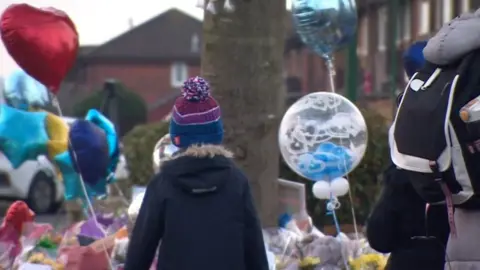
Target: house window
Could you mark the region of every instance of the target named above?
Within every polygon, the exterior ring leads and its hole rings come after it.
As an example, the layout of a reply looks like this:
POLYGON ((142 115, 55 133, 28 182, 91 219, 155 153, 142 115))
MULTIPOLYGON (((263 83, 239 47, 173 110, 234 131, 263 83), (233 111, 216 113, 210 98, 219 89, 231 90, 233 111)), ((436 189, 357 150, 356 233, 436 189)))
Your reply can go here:
POLYGON ((198 34, 194 34, 191 39, 191 52, 194 53, 199 53, 200 51, 200 40, 198 34))
POLYGON ((451 0, 443 0, 443 5, 442 3, 443 8, 443 12, 442 16, 443 20, 443 23, 447 23, 448 22, 452 19, 453 9, 453 1, 451 0))
POLYGON ((409 41, 410 41, 411 37, 411 18, 412 20, 411 13, 411 4, 410 0, 405 2, 404 11, 403 28, 404 40, 409 41))
POLYGON ((396 17, 396 26, 395 24, 396 30, 396 44, 397 46, 400 45, 403 39, 403 26, 404 28, 403 22, 405 19, 405 6, 401 4, 398 15, 396 17))
POLYGON ((364 15, 360 20, 359 29, 359 38, 358 36, 359 41, 359 45, 357 51, 358 54, 364 56, 368 54, 369 42, 369 35, 368 26, 369 22, 368 20, 368 16, 364 15))
POLYGON ((461 0, 461 9, 462 13, 464 13, 469 12, 471 8, 470 5, 470 0, 461 0))
POLYGON ((172 64, 171 69, 171 86, 176 88, 177 87, 181 87, 188 77, 188 67, 186 63, 180 62, 176 62, 172 64))
POLYGON ((425 35, 429 33, 430 31, 430 14, 431 16, 430 2, 428 1, 422 1, 420 7, 420 23, 418 31, 419 36, 420 35, 425 35))
POLYGON ((386 28, 388 23, 387 14, 388 11, 386 7, 382 7, 378 9, 378 50, 381 51, 385 51, 386 47, 386 43, 387 39, 386 34, 386 28))

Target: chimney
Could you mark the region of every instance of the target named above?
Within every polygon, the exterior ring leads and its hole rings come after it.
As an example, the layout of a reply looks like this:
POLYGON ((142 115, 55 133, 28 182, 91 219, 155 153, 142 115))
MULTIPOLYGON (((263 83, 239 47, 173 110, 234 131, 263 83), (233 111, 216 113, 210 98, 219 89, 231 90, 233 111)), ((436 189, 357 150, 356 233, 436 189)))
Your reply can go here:
POLYGON ((129 28, 130 30, 134 28, 135 26, 134 25, 133 18, 129 18, 128 22, 129 26, 129 28))

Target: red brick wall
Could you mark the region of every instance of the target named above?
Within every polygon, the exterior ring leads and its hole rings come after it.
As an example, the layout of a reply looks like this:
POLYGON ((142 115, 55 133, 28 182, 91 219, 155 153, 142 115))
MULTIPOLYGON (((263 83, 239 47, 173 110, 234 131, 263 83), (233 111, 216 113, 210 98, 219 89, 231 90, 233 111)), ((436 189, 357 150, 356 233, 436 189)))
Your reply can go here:
POLYGON ((148 122, 157 122, 163 120, 167 114, 168 115, 170 113, 174 103, 174 100, 171 101, 162 106, 150 111, 148 119, 148 122))
MULTIPOLYGON (((120 81, 129 89, 138 93, 145 101, 149 105, 160 99, 166 95, 171 95, 170 74, 170 65, 118 65, 96 64, 88 67, 86 73, 86 80, 85 87, 91 91, 101 89, 106 79, 116 79, 120 81)), ((172 104, 168 103, 161 107, 151 111, 149 117, 149 121, 163 119, 161 114, 169 112, 172 104)), ((189 76, 195 76, 200 74, 200 66, 189 66, 189 76)))

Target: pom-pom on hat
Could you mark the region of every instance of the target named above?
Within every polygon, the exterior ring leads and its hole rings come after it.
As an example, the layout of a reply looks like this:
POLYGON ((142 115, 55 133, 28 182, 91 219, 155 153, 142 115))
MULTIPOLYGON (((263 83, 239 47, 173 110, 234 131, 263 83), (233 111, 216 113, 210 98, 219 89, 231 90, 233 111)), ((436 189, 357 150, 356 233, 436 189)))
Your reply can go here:
POLYGON ((221 118, 221 111, 219 106, 210 93, 210 88, 208 82, 199 76, 191 78, 184 82, 182 89, 182 95, 175 102, 172 112, 172 116, 170 122, 170 134, 173 144, 180 148, 186 148, 192 145, 213 144, 221 144, 223 139, 223 126, 221 118))

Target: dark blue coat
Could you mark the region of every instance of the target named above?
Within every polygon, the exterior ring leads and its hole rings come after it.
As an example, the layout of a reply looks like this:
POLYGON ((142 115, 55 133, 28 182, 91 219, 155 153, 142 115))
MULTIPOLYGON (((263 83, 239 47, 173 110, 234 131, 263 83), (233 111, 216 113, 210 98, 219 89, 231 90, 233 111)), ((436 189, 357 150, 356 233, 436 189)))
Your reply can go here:
POLYGON ((131 237, 126 261, 125 270, 147 270, 151 265, 161 240, 157 269, 164 270, 269 270, 261 228, 253 203, 248 181, 244 175, 228 157, 217 153, 214 157, 195 157, 188 151, 162 165, 161 171, 149 184, 131 237))

